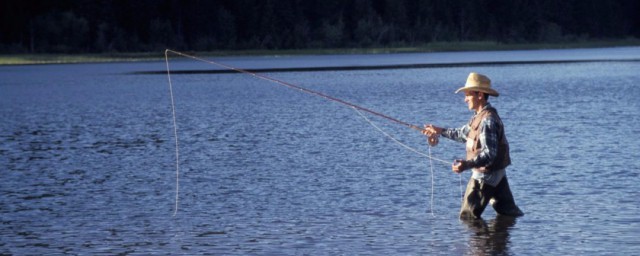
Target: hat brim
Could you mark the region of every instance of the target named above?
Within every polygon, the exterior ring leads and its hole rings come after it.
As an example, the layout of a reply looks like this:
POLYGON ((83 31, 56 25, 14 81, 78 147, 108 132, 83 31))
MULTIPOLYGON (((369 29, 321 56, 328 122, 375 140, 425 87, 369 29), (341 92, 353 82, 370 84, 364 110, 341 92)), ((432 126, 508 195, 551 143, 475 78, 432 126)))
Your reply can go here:
POLYGON ((499 96, 499 93, 496 91, 490 88, 480 87, 463 87, 455 91, 455 93, 463 92, 472 91, 482 92, 492 96, 497 97, 499 96))

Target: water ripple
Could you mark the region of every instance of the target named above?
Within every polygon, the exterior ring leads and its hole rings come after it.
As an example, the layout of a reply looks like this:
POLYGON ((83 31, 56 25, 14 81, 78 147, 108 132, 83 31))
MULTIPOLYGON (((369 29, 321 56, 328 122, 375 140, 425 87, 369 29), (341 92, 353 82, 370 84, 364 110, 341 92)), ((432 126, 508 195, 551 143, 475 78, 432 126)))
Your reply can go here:
MULTIPOLYGON (((632 152, 640 152, 637 122, 637 62, 482 67, 472 70, 489 74, 505 95, 492 100, 504 116, 514 164, 508 170, 515 198, 527 215, 515 221, 502 220, 489 208, 482 222, 467 223, 457 220, 460 198, 459 176, 452 174, 447 165, 435 165, 433 185, 428 161, 395 145, 371 127, 350 109, 241 75, 188 75, 175 77, 181 158, 180 211, 172 218, 175 190, 174 147, 165 77, 114 74, 113 70, 129 70, 160 63, 13 67, 15 74, 0 83, 0 163, 4 167, 0 184, 0 254, 32 255, 51 254, 220 254, 224 255, 285 254, 469 254, 634 254, 638 249, 639 224, 637 187, 640 164, 632 152), (78 74, 71 83, 60 74, 78 74)), ((460 97, 452 92, 471 68, 455 68, 293 73, 271 74, 411 122, 428 122, 457 127, 470 118, 460 97)), ((372 117, 373 121, 408 144, 422 150, 426 149, 422 135, 372 117)), ((433 154, 449 160, 464 154, 462 145, 443 140, 433 154)))

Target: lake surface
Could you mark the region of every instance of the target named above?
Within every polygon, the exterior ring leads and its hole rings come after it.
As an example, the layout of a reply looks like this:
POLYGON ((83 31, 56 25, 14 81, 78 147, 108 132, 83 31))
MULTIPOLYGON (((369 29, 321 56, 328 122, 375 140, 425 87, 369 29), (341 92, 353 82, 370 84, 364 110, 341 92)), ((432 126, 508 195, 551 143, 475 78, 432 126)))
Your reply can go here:
MULTIPOLYGON (((511 146, 513 163, 507 171, 514 197, 526 215, 513 221, 502 219, 488 206, 480 223, 458 221, 461 193, 470 173, 453 174, 448 165, 433 161, 433 174, 428 159, 401 147, 376 129, 351 108, 243 74, 208 74, 172 75, 180 150, 179 209, 173 217, 176 192, 175 144, 167 77, 162 75, 131 75, 135 71, 164 70, 165 62, 19 66, 0 66, 0 172, 0 254, 33 255, 79 254, 88 255, 138 254, 289 255, 381 254, 472 255, 495 254, 518 255, 632 255, 640 251, 640 157, 640 61, 640 47, 596 49, 599 61, 580 63, 551 63, 496 65, 463 65, 458 67, 344 71, 269 73, 265 75, 324 93, 414 124, 432 123, 449 127, 462 126, 471 116, 461 95, 452 93, 463 85, 469 72, 486 73, 502 96, 490 100, 501 114, 511 146)), ((586 58, 573 50, 546 51, 447 53, 415 55, 364 55, 332 56, 222 58, 243 67, 296 66, 297 60, 303 65, 353 65, 346 62, 377 63, 387 58, 401 64, 430 56, 441 61, 475 62, 477 57, 517 60, 586 58)), ((424 137, 415 131, 374 116, 367 116, 373 123, 402 142, 422 152, 429 151, 424 137)), ((450 160, 464 156, 464 145, 443 139, 431 151, 434 157, 450 160)), ((175 69, 215 68, 194 60, 174 59, 171 63, 175 69)))

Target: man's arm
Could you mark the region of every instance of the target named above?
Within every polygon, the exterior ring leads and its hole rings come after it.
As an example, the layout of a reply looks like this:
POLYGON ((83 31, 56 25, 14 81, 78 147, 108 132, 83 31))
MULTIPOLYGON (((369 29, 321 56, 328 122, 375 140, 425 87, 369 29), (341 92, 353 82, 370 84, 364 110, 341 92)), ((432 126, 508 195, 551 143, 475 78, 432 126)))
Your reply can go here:
POLYGON ((462 143, 466 142, 466 137, 470 129, 468 123, 462 127, 458 128, 444 128, 436 126, 430 124, 424 126, 422 133, 427 136, 442 135, 442 136, 455 141, 462 142, 462 143))
POLYGON ((442 129, 440 134, 444 137, 458 142, 465 143, 470 128, 468 124, 465 124, 465 125, 459 128, 442 128, 442 129))

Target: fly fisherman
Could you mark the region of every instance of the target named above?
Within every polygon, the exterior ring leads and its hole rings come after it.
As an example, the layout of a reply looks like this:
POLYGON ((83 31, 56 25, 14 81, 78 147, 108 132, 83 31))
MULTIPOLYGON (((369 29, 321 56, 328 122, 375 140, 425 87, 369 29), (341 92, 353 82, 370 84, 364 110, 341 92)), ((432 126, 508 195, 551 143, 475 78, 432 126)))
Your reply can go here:
POLYGON ((499 96, 498 92, 491 88, 491 82, 489 78, 483 75, 475 73, 470 73, 464 86, 455 92, 465 92, 464 100, 468 105, 469 110, 476 112, 469 122, 460 128, 443 128, 428 124, 422 132, 429 137, 429 141, 433 146, 437 141, 437 137, 441 135, 455 141, 466 143, 466 159, 455 160, 451 170, 456 173, 460 173, 471 168, 472 176, 468 183, 462 204, 460 214, 460 219, 479 219, 489 202, 493 201, 492 206, 498 214, 517 217, 525 214, 516 205, 511 192, 506 175, 506 167, 510 164, 509 147, 502 122, 496 110, 488 101, 489 96, 499 96))

